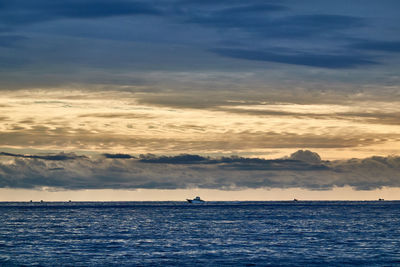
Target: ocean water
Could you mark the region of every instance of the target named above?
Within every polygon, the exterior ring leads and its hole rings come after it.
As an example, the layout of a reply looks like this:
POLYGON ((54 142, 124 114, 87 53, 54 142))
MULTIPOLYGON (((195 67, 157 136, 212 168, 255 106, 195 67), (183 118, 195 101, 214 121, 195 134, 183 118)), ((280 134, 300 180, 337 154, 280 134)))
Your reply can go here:
POLYGON ((0 266, 263 266, 400 266, 400 202, 391 201, 377 202, 300 202, 211 202, 195 205, 182 202, 112 202, 26 203, 6 202, 0 203, 0 266))

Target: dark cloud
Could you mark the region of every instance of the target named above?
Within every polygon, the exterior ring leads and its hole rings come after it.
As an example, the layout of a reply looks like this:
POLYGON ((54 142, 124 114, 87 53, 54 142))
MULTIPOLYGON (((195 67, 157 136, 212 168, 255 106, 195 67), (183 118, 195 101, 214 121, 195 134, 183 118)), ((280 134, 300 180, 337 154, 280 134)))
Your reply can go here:
POLYGON ((285 11, 289 9, 286 6, 268 3, 254 3, 250 5, 243 5, 243 3, 240 5, 223 9, 217 12, 217 15, 222 16, 237 16, 249 14, 249 15, 260 14, 261 12, 261 15, 266 13, 267 12, 285 11))
POLYGON ((7 156, 17 158, 29 158, 33 159, 52 160, 57 161, 70 160, 80 158, 85 158, 85 156, 79 156, 74 153, 62 153, 47 155, 32 155, 20 154, 16 154, 4 152, 0 152, 0 156, 7 156))
POLYGON ((246 4, 231 3, 223 8, 214 4, 202 5, 202 9, 185 9, 186 22, 221 30, 221 34, 226 38, 225 44, 233 43, 232 47, 212 49, 217 54, 234 58, 283 63, 288 64, 336 69, 347 68, 354 68, 360 66, 378 64, 378 59, 365 53, 355 52, 360 49, 381 50, 398 52, 398 43, 380 42, 370 40, 364 44, 352 44, 349 32, 354 31, 359 31, 373 23, 370 18, 354 15, 335 14, 323 13, 296 14, 291 5, 275 2, 269 3, 251 2, 246 4), (287 46, 292 47, 288 53, 281 53, 280 48, 287 46), (320 43, 320 47, 314 51, 313 45, 320 43), (349 46, 345 50, 342 45, 350 42, 349 46), (281 47, 270 45, 272 44, 285 44, 281 47), (289 45, 294 40, 297 46, 289 45))
POLYGON ((145 2, 139 1, 118 0, 114 1, 104 0, 95 0, 81 1, 77 0, 61 1, 40 0, 36 1, 22 0, 16 0, 14 1, 1 1, 0 6, 0 23, 7 26, 13 26, 65 18, 81 18, 85 19, 90 18, 95 18, 130 15, 159 15, 160 11, 156 7, 145 2))
POLYGON ((24 119, 18 122, 18 123, 23 124, 35 124, 35 122, 34 118, 28 118, 24 119))
POLYGON ((308 151, 300 150, 287 159, 283 159, 269 160, 257 158, 248 158, 236 156, 216 158, 205 157, 191 154, 183 154, 176 156, 157 156, 153 154, 140 155, 139 160, 144 163, 163 164, 205 164, 218 165, 218 167, 223 169, 252 170, 309 170, 307 171, 327 169, 327 167, 322 164, 318 154, 308 151), (315 160, 319 158, 319 161, 315 160))
POLYGON ((187 9, 184 15, 186 16, 185 22, 197 24, 204 26, 220 28, 238 28, 250 30, 253 30, 261 28, 266 28, 272 25, 270 18, 266 16, 268 13, 286 10, 287 8, 283 6, 267 4, 253 4, 243 5, 221 8, 218 6, 208 5, 206 9, 199 10, 195 9, 187 9))
POLYGON ((23 157, 19 155, 1 154, 13 160, 0 161, 0 187, 15 188, 34 188, 49 187, 61 189, 125 189, 148 188, 155 189, 204 188, 230 190, 248 188, 304 188, 318 190, 324 190, 336 187, 350 186, 359 190, 370 190, 380 188, 384 186, 393 187, 400 187, 400 157, 372 157, 364 159, 355 159, 339 161, 318 161, 319 157, 316 153, 309 151, 299 151, 284 159, 269 160, 253 158, 244 158, 235 156, 222 158, 207 158, 197 155, 162 156, 146 155, 138 159, 126 157, 75 157, 68 160, 53 160, 53 154, 47 158, 41 155, 29 157, 23 157))
MULTIPOLYGON (((230 5, 243 5, 243 1, 241 0, 221 0, 217 2, 213 0, 205 0, 201 1, 193 0, 179 0, 175 2, 178 6, 182 6, 182 5, 194 7, 221 7, 223 8, 230 5)), ((251 3, 257 4, 276 3, 276 1, 262 0, 252 0, 251 3)))
POLYGON ((141 154, 139 158, 141 162, 154 163, 159 163, 180 164, 191 164, 208 163, 210 160, 207 158, 197 155, 183 154, 176 156, 164 156, 158 157, 152 154, 141 154))
POLYGON ((120 118, 127 119, 146 118, 154 118, 154 116, 149 115, 145 114, 133 113, 90 113, 88 114, 83 114, 78 116, 81 117, 87 117, 102 118, 113 119, 120 118))
POLYGON ((222 56, 242 59, 260 61, 264 61, 306 66, 328 68, 335 69, 352 68, 364 65, 373 65, 379 63, 364 55, 350 54, 341 55, 329 54, 316 54, 297 52, 290 54, 277 53, 263 50, 231 49, 233 48, 218 48, 210 50, 222 56))
POLYGON ((352 47, 358 49, 375 51, 390 52, 400 52, 400 41, 374 41, 370 40, 370 41, 359 42, 352 45, 352 47))
POLYGON ((326 14, 314 14, 310 15, 304 15, 290 16, 284 19, 279 23, 286 27, 289 25, 294 27, 300 29, 308 28, 321 31, 326 31, 327 29, 334 30, 341 29, 345 29, 351 27, 355 27, 366 26, 365 19, 359 17, 351 16, 340 15, 326 14))
POLYGON ((259 163, 255 160, 250 160, 244 159, 239 161, 233 161, 228 164, 221 165, 220 168, 223 169, 250 171, 316 171, 327 170, 330 168, 323 164, 310 164, 306 162, 298 160, 287 159, 269 160, 261 160, 259 163))
POLYGON ((233 47, 210 49, 218 54, 227 57, 251 60, 274 62, 297 65, 336 69, 345 68, 351 68, 378 63, 372 57, 365 54, 357 53, 351 49, 343 52, 338 40, 345 41, 344 30, 360 28, 368 24, 367 20, 360 17, 330 14, 291 15, 285 14, 278 16, 272 16, 266 12, 279 12, 289 9, 283 6, 250 4, 246 6, 228 8, 199 13, 193 13, 188 16, 187 22, 225 30, 224 35, 229 36, 229 29, 234 31, 233 36, 239 37, 240 42, 231 42, 233 47), (281 52, 282 47, 269 45, 273 43, 288 44, 288 39, 298 40, 300 45, 292 48, 285 52, 281 52), (322 52, 315 52, 311 50, 302 50, 302 43, 308 43, 306 47, 312 46, 310 40, 314 40, 314 44, 319 43, 329 43, 329 45, 319 49, 322 52))
POLYGON ((135 158, 134 156, 127 154, 123 154, 119 153, 115 154, 105 153, 102 155, 107 158, 114 159, 128 159, 135 158))
POLYGON ((365 20, 361 18, 350 16, 324 14, 288 16, 289 15, 276 17, 270 16, 265 12, 275 12, 287 9, 282 6, 268 5, 264 6, 252 5, 247 6, 233 7, 211 12, 205 12, 198 14, 195 13, 188 15, 187 23, 188 22, 210 27, 230 29, 240 29, 245 32, 256 33, 261 37, 268 38, 293 38, 308 37, 322 34, 326 36, 332 35, 337 36, 336 31, 356 27, 365 26, 365 20))

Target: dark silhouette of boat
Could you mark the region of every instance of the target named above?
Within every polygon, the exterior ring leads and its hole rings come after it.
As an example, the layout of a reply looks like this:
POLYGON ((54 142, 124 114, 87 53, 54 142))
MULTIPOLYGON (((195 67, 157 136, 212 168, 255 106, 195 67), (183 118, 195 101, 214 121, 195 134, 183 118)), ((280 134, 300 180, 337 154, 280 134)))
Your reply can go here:
POLYGON ((203 201, 199 196, 197 196, 193 199, 186 199, 189 203, 194 204, 198 204, 205 203, 204 199, 203 201))

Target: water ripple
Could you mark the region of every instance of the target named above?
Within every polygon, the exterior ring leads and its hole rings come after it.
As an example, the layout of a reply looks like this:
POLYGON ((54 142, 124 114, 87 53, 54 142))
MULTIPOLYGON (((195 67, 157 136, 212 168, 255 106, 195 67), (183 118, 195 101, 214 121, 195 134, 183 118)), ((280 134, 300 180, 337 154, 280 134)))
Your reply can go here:
POLYGON ((390 266, 400 265, 400 202, 298 202, 274 202, 212 203, 204 205, 191 205, 181 202, 147 202, 93 203, 77 202, 79 203, 0 203, 0 266, 100 266, 127 265, 234 266, 324 266, 328 265, 341 266, 351 265, 390 266))

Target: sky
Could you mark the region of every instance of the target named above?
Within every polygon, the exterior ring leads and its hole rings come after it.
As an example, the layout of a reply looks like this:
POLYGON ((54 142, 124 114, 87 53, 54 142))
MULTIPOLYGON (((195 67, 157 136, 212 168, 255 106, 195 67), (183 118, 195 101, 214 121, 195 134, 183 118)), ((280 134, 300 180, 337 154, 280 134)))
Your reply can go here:
POLYGON ((207 200, 286 200, 295 198, 319 200, 334 199, 398 199, 400 195, 400 40, 400 2, 396 0, 307 1, 165 0, 155 1, 125 0, 74 0, 62 1, 40 0, 0 1, 0 201, 55 200, 179 200, 200 195, 207 200))

